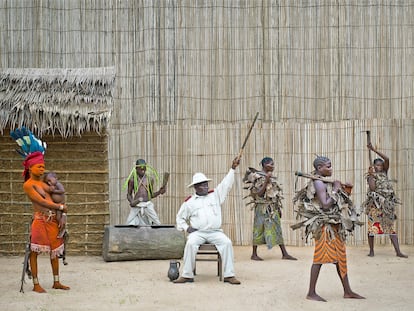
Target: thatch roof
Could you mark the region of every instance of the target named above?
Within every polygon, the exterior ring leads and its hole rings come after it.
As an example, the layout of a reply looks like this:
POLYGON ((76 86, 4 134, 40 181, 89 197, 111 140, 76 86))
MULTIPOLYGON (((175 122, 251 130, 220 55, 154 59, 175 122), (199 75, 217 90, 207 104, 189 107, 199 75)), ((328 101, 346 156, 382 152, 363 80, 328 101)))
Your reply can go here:
POLYGON ((85 131, 95 131, 99 133, 108 125, 113 104, 113 92, 115 81, 115 67, 104 68, 72 68, 68 69, 52 68, 12 68, 0 70, 0 129, 1 133, 7 127, 14 128, 25 126, 41 136, 43 133, 58 134, 64 137, 79 135, 85 131))

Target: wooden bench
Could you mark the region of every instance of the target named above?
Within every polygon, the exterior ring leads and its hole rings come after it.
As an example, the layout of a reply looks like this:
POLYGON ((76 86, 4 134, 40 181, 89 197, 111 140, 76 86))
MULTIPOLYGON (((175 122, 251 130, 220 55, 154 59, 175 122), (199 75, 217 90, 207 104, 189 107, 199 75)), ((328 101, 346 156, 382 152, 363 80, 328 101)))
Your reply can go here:
MULTIPOLYGON (((205 244, 201 244, 196 255, 196 264, 198 260, 199 261, 210 261, 217 262, 217 276, 219 276, 219 280, 222 281, 223 279, 222 263, 222 259, 215 245, 213 244, 207 243, 203 243, 205 244)), ((195 263, 194 270, 194 275, 196 275, 196 265, 195 263)))

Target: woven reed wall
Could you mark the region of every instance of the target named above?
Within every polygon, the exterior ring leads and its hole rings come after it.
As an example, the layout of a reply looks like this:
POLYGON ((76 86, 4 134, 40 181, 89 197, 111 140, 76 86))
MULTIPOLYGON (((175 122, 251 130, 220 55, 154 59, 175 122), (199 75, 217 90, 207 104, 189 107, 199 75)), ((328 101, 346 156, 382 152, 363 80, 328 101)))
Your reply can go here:
POLYGON ((414 63, 412 59, 414 42, 412 21, 414 1, 370 1, 366 0, 340 1, 257 1, 190 1, 162 1, 136 2, 126 9, 120 5, 117 12, 129 26, 126 31, 118 33, 128 59, 118 65, 118 79, 131 82, 120 97, 119 126, 126 126, 148 122, 161 122, 174 123, 180 120, 203 124, 232 121, 236 122, 245 121, 258 110, 268 122, 283 120, 320 121, 359 119, 387 119, 412 118, 413 84, 414 63), (133 107, 138 104, 139 112, 133 107))
MULTIPOLYGON (((292 231, 289 226, 295 222, 292 203, 295 187, 295 171, 311 172, 314 155, 319 154, 329 156, 333 162, 334 177, 344 182, 349 181, 354 184, 352 199, 358 207, 365 198, 367 186, 364 176, 368 166, 368 152, 366 146, 366 135, 363 131, 368 129, 372 131, 373 144, 390 157, 390 178, 398 180, 394 188, 404 204, 397 209, 398 218, 397 228, 402 243, 412 244, 414 235, 414 211, 410 204, 414 199, 414 164, 412 156, 414 152, 414 120, 392 120, 342 121, 326 123, 308 123, 286 122, 264 123, 259 119, 249 140, 236 176, 236 181, 223 208, 223 228, 232 238, 235 244, 247 245, 251 242, 252 220, 252 213, 243 198, 246 194, 241 180, 248 166, 259 168, 259 163, 264 156, 271 156, 275 161, 276 167, 275 172, 283 186, 284 192, 283 230, 286 243, 290 245, 304 245, 303 234, 300 230, 292 231)), ((144 158, 161 173, 167 171, 171 173, 168 189, 166 195, 153 199, 162 223, 175 223, 175 216, 181 204, 187 195, 192 194, 192 189, 186 188, 195 172, 202 171, 212 180, 210 187, 216 186, 227 172, 248 129, 248 123, 235 123, 188 126, 144 125, 131 128, 121 134, 119 154, 133 153, 144 158)), ((121 185, 134 165, 137 156, 129 156, 116 163, 121 171, 122 182, 110 182, 111 185, 117 185, 117 189, 111 189, 112 199, 118 194, 119 199, 111 201, 111 216, 116 223, 125 221, 129 211, 125 191, 121 191, 121 185)), ((366 243, 366 226, 359 227, 349 242, 356 244, 366 243)), ((296 186, 298 190, 307 180, 299 179, 296 186)), ((388 241, 378 239, 381 244, 388 241)), ((360 219, 366 221, 364 214, 360 219)))
POLYGON ((288 0, 283 1, 261 0, 203 0, 90 1, 76 0, 68 1, 0 0, 0 16, 4 27, 0 34, 1 44, 0 67, 58 67, 67 68, 116 66, 118 93, 113 124, 116 128, 149 122, 174 123, 178 121, 188 121, 192 123, 244 122, 258 110, 264 119, 270 122, 282 120, 323 121, 357 119, 386 119, 413 118, 413 29, 414 1, 348 0, 288 0))
MULTIPOLYGON (((0 33, 0 67, 116 67, 117 77, 112 123, 108 130, 109 188, 111 223, 122 223, 128 212, 125 195, 120 188, 137 157, 144 157, 160 171, 170 171, 172 175, 167 195, 156 199, 162 222, 172 223, 180 203, 189 192, 186 187, 195 171, 203 171, 213 179, 215 186, 225 174, 243 139, 251 119, 258 110, 260 119, 249 141, 239 174, 249 165, 255 167, 264 155, 272 156, 277 164, 277 173, 284 185, 286 209, 283 228, 287 244, 302 245, 300 234, 287 229, 293 218, 290 205, 293 191, 293 171, 300 169, 308 172, 315 153, 331 156, 337 177, 354 181, 354 201, 360 203, 366 188, 362 177, 367 168, 367 154, 363 130, 372 130, 374 142, 391 157, 390 175, 399 181, 395 188, 405 204, 400 209, 397 229, 402 243, 413 244, 413 210, 407 203, 413 201, 413 145, 414 43, 412 19, 414 12, 414 1, 330 1, 265 1, 192 1, 80 1, 10 1, 0 0, 0 17, 5 26, 0 33)), ((242 188, 238 179, 224 207, 224 228, 236 244, 249 245, 252 213, 244 207, 242 188)), ((356 233, 353 243, 366 243, 365 227, 356 233)))

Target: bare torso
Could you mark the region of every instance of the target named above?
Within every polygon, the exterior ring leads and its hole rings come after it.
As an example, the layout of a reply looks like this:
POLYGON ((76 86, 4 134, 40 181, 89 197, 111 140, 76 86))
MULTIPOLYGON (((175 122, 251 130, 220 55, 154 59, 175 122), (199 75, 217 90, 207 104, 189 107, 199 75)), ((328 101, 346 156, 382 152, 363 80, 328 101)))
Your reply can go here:
POLYGON ((143 176, 141 179, 138 175, 138 188, 136 192, 134 194, 134 180, 130 179, 129 183, 129 187, 131 198, 133 194, 133 201, 138 203, 141 202, 146 202, 150 200, 149 193, 149 185, 148 180, 146 176, 143 176))
POLYGON ((39 179, 31 178, 24 183, 23 187, 25 192, 28 196, 31 201, 34 212, 48 213, 51 208, 53 209, 54 204, 50 195, 48 191, 49 186, 39 179))

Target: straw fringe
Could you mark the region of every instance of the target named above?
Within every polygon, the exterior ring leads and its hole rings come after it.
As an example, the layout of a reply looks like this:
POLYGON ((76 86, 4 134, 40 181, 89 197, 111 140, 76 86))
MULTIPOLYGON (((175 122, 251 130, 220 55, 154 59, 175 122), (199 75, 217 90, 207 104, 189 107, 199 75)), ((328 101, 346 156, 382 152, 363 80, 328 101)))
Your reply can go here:
POLYGON ((15 68, 0 70, 0 113, 1 117, 0 128, 1 133, 8 126, 12 128, 26 126, 41 135, 45 133, 53 134, 57 131, 62 137, 79 136, 86 131, 94 131, 99 133, 109 125, 113 103, 113 93, 115 82, 115 67, 106 67, 102 68, 79 68, 65 69, 25 68, 21 69, 15 68))

